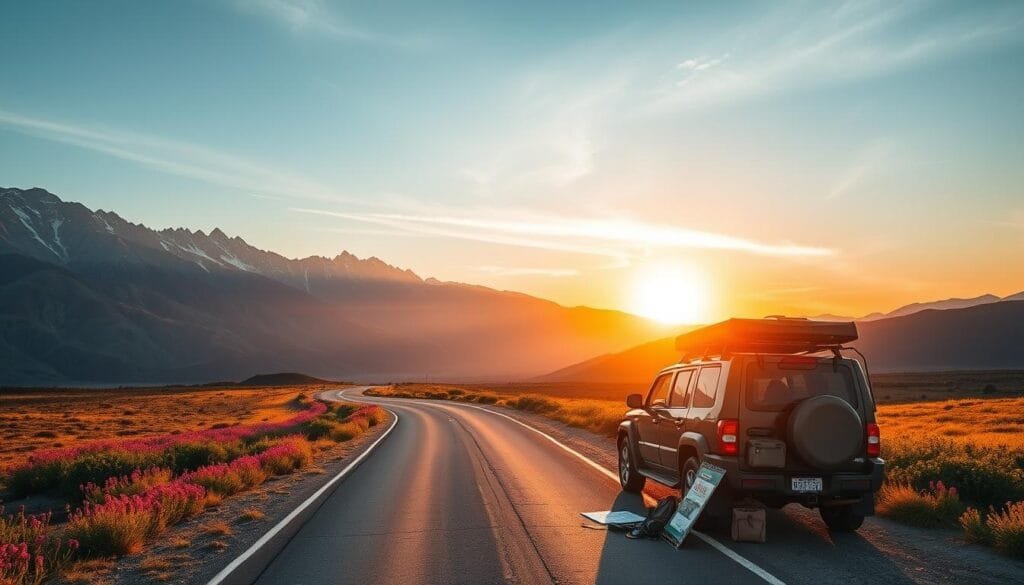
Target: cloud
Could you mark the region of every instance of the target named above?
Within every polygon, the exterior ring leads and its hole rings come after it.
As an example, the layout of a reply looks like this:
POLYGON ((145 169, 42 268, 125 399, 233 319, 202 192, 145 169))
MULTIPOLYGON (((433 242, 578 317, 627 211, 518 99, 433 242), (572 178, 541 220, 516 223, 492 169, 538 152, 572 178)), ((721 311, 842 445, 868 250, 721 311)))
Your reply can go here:
POLYGON ((595 166, 595 157, 600 148, 599 133, 611 107, 621 94, 614 82, 607 85, 598 84, 585 88, 549 87, 525 93, 510 109, 510 117, 516 120, 495 140, 473 155, 476 159, 458 170, 461 178, 489 192, 498 188, 508 191, 531 191, 537 188, 564 187, 592 173, 595 166))
POLYGON ((409 48, 426 45, 424 38, 403 38, 385 34, 357 26, 351 23, 325 5, 321 0, 232 0, 231 5, 238 11, 257 15, 296 33, 304 33, 319 34, 344 41, 382 44, 409 48))
POLYGON ((876 141, 863 148, 852 163, 841 173, 825 197, 826 200, 836 199, 857 188, 865 180, 885 169, 892 156, 893 149, 888 141, 876 141))
POLYGON ((562 269, 519 267, 511 267, 491 265, 484 265, 472 267, 473 270, 495 276, 526 276, 565 277, 576 276, 580 275, 580 271, 576 269, 562 269))
POLYGON ((293 211, 339 218, 388 227, 426 236, 443 237, 512 246, 606 257, 622 260, 627 256, 623 251, 607 247, 581 244, 553 239, 543 239, 536 237, 526 237, 491 231, 470 229, 454 229, 424 222, 408 221, 399 218, 412 217, 393 214, 376 214, 350 213, 292 207, 293 211))
POLYGON ((28 116, 0 109, 0 126, 26 134, 103 153, 114 157, 133 162, 170 174, 203 181, 209 183, 249 191, 252 196, 264 198, 295 198, 329 200, 346 200, 329 187, 295 174, 199 145, 131 132, 84 126, 28 116))
POLYGON ((930 3, 888 3, 855 2, 810 12, 804 7, 786 6, 754 22, 735 26, 732 38, 717 38, 707 52, 723 54, 719 59, 689 58, 674 66, 675 74, 663 79, 647 109, 656 112, 715 105, 753 97, 787 92, 797 89, 877 76, 937 59, 1020 41, 1019 31, 1024 18, 1012 4, 1006 9, 987 7, 966 13, 960 12, 947 16, 924 13, 930 3))
POLYGON ((729 54, 726 54, 721 57, 710 59, 701 57, 688 59, 680 63, 676 67, 677 70, 693 72, 678 83, 684 83, 687 79, 691 79, 694 74, 710 69, 719 65, 729 57, 729 54))
POLYGON ((545 217, 516 220, 445 216, 369 213, 348 213, 296 208, 295 211, 329 216, 441 236, 614 257, 627 257, 652 249, 704 249, 725 250, 765 256, 790 257, 822 257, 835 255, 835 251, 827 248, 781 243, 765 243, 734 236, 624 219, 598 219, 545 217))

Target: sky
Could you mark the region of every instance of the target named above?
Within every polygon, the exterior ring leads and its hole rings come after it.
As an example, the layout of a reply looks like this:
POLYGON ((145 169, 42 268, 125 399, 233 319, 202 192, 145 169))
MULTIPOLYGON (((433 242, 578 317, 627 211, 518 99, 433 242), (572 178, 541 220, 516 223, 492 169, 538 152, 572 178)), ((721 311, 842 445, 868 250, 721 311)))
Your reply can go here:
POLYGON ((1024 2, 786 2, 332 3, 313 0, 226 0, 195 2, 3 2, 0 7, 0 186, 43 187, 61 196, 154 227, 219 228, 290 257, 341 253, 376 257, 426 276, 526 292, 563 303, 627 310, 672 322, 705 322, 730 316, 864 314, 918 301, 993 293, 1004 297, 1024 287, 1024 2))

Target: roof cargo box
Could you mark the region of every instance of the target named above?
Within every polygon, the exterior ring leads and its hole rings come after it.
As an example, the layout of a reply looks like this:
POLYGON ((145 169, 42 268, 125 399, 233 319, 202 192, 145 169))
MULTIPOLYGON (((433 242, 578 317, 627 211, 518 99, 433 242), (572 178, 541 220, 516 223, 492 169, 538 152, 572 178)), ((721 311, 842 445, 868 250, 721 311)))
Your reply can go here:
POLYGON ((677 337, 675 347, 685 355, 694 355, 755 352, 762 353, 801 353, 821 350, 841 345, 858 339, 856 324, 852 322, 831 322, 789 318, 743 319, 735 318, 695 330, 677 337))

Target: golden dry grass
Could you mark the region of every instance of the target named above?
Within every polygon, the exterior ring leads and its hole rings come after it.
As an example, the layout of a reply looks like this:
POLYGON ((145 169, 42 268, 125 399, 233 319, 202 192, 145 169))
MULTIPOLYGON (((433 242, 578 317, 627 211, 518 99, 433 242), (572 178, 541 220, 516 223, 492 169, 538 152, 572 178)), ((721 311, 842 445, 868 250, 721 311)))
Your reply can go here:
POLYGON ((233 530, 227 522, 221 521, 210 521, 202 526, 200 529, 204 534, 214 536, 229 536, 233 534, 233 530))
POLYGON ((105 585, 112 582, 110 576, 116 564, 116 560, 111 558, 93 559, 75 562, 60 575, 59 583, 71 585, 105 585))
POLYGON ((312 388, 224 388, 200 389, 157 388, 156 389, 60 390, 14 391, 0 395, 0 469, 22 460, 25 455, 38 449, 72 446, 78 443, 101 439, 134 438, 222 426, 277 421, 293 416, 297 407, 294 399, 301 390, 311 396, 316 390, 312 388))
POLYGON ((242 512, 239 516, 239 520, 244 522, 251 521, 257 521, 262 520, 266 518, 266 514, 262 511, 257 508, 249 507, 242 511, 242 512))
POLYGON ((981 446, 1006 446, 1012 449, 1024 448, 1024 398, 977 398, 884 405, 878 407, 876 414, 884 437, 895 437, 926 440, 945 439, 960 443, 981 446))

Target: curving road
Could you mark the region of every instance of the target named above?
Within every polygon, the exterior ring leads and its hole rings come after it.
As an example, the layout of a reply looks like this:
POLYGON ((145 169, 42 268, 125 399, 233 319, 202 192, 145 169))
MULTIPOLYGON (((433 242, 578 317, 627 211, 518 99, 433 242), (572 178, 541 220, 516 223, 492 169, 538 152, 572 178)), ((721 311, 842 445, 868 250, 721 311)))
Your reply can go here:
MULTIPOLYGON (((908 571, 858 534, 834 541, 821 537, 819 529, 777 526, 778 520, 771 517, 769 545, 741 545, 691 537, 679 552, 660 541, 630 541, 621 534, 584 528, 580 512, 613 509, 644 510, 641 497, 623 493, 608 474, 520 423, 482 408, 452 402, 373 399, 399 415, 399 424, 362 465, 346 478, 261 574, 257 584, 443 584, 538 583, 623 585, 637 583, 738 583, 909 582, 908 571)), ((362 400, 359 388, 344 391, 345 399, 362 400)), ((945 573, 956 580, 956 571, 945 573)))

